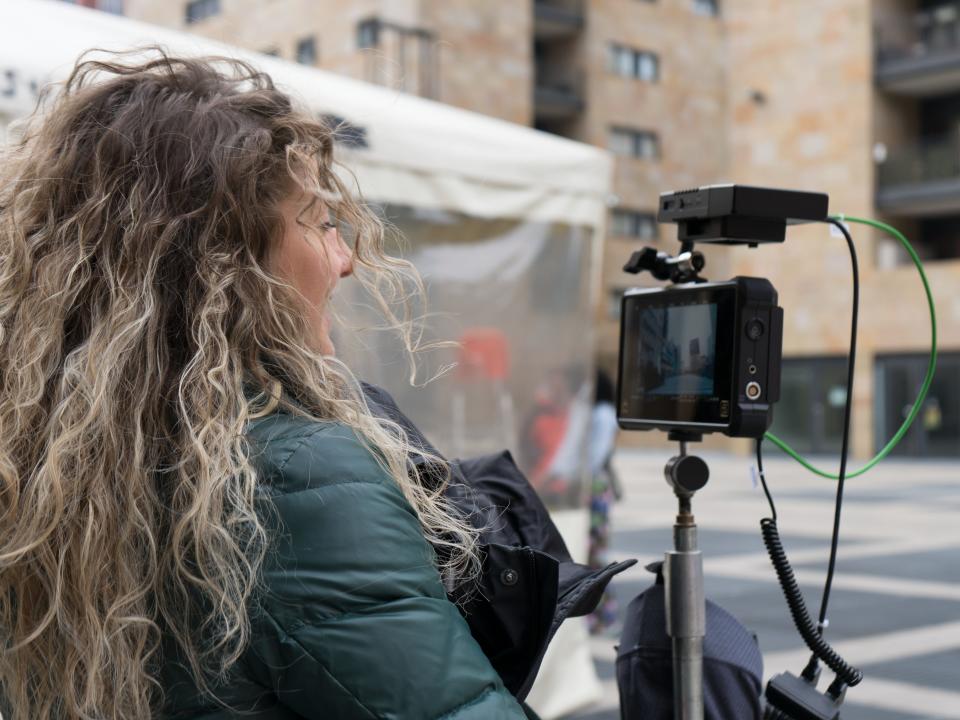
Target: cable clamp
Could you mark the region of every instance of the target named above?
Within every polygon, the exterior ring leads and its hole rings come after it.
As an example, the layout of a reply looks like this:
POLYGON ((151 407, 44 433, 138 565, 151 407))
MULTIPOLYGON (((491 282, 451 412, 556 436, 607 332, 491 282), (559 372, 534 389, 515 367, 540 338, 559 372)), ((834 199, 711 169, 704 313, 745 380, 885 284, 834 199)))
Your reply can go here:
POLYGON ((821 635, 829 626, 829 619, 825 618, 822 622, 818 622, 817 626, 821 635))

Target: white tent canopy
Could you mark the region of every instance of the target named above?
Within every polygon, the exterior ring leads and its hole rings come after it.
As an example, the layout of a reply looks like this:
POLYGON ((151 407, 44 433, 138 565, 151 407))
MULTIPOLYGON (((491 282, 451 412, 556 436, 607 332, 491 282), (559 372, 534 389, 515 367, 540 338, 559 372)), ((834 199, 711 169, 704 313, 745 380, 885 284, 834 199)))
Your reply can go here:
POLYGON ((368 147, 351 152, 348 160, 366 196, 382 201, 462 212, 477 217, 518 217, 593 226, 601 222, 610 184, 611 163, 607 153, 592 147, 464 110, 194 36, 52 0, 4 0, 0 12, 0 84, 0 116, 17 117, 30 112, 36 99, 32 88, 66 77, 79 55, 90 48, 121 50, 156 43, 175 53, 227 55, 249 60, 270 74, 278 85, 316 112, 342 118, 362 131, 368 147))

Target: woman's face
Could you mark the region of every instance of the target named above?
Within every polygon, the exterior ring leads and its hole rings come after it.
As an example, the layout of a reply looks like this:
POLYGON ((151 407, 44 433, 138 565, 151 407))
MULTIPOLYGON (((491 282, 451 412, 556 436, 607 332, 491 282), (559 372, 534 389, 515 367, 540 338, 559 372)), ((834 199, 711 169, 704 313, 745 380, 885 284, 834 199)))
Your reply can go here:
POLYGON ((352 253, 333 223, 327 208, 313 198, 297 190, 279 204, 284 226, 284 232, 268 264, 270 270, 296 288, 306 300, 309 323, 313 331, 312 346, 326 356, 335 352, 330 337, 329 302, 339 279, 352 274, 352 253))

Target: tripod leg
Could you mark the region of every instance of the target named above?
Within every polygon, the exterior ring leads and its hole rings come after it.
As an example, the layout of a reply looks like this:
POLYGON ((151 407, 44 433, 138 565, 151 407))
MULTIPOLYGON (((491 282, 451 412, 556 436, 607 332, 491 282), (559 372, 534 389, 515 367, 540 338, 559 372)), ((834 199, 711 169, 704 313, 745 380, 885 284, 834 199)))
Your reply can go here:
POLYGON ((697 529, 691 517, 691 523, 674 525, 674 540, 675 550, 666 553, 664 572, 667 630, 672 639, 673 655, 674 720, 703 720, 704 715, 702 682, 703 674, 703 640, 705 636, 705 600, 703 584, 702 556, 697 545, 697 529))

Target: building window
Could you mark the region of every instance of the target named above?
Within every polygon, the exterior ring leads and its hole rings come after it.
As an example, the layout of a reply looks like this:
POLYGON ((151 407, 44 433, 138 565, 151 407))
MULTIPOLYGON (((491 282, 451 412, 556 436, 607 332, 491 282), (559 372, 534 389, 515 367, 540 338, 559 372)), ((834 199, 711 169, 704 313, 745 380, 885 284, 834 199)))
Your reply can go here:
POLYGON ((719 0, 693 0, 693 9, 695 13, 708 16, 715 17, 719 16, 720 11, 719 6, 719 0))
POLYGON ((620 128, 611 128, 609 135, 608 147, 614 153, 621 156, 645 159, 658 159, 660 155, 659 139, 656 133, 651 131, 620 128))
POLYGON ((274 57, 279 57, 280 53, 279 49, 275 47, 267 48, 261 51, 263 55, 274 57))
MULTIPOLYGON (((946 352, 938 355, 936 374, 914 423, 893 451, 893 455, 921 457, 960 457, 960 382, 960 353, 946 352)), ((923 384, 929 359, 926 354, 905 354, 901 355, 881 355, 876 358, 874 390, 874 426, 876 447, 883 447, 904 422, 906 410, 913 405, 919 387, 923 384)))
POLYGON ((358 49, 367 49, 377 47, 379 43, 380 20, 376 18, 372 18, 360 22, 357 26, 357 43, 358 49))
POLYGON ((314 37, 310 36, 299 40, 296 47, 296 61, 301 64, 308 65, 315 65, 317 60, 316 42, 314 37))
POLYGON ((782 360, 781 369, 780 399, 771 431, 799 451, 807 453, 835 453, 840 451, 846 396, 846 357, 814 357, 786 358, 782 360))
POLYGON ((615 236, 642 239, 652 239, 656 237, 657 233, 656 219, 654 213, 623 209, 612 210, 610 234, 615 236))
POLYGON ((608 68, 610 72, 621 76, 634 78, 650 82, 659 82, 659 60, 657 55, 651 52, 629 48, 618 44, 611 44, 609 48, 608 61, 608 68))
POLYGON ((202 21, 210 17, 217 15, 221 12, 220 4, 220 0, 189 0, 186 6, 186 23, 190 24, 202 21))

